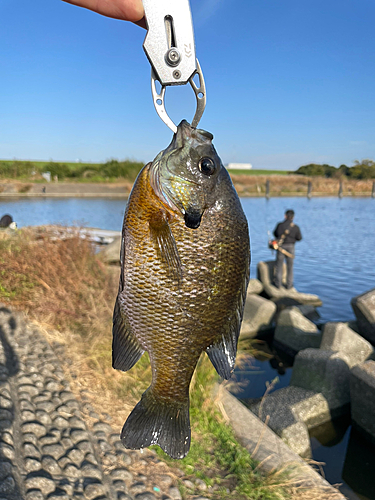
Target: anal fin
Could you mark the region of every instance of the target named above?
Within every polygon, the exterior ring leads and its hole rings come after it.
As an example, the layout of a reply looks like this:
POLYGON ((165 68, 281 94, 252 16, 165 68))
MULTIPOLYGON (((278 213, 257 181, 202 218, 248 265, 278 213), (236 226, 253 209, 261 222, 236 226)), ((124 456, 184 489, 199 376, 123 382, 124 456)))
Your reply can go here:
POLYGON ((246 265, 246 271, 243 276, 243 279, 238 292, 236 306, 226 324, 224 330, 206 350, 209 357, 218 374, 223 378, 227 380, 231 377, 234 369, 237 350, 237 346, 246 298, 247 288, 249 280, 250 253, 246 265))
POLYGON ((205 350, 206 351, 210 359, 218 374, 223 378, 227 380, 231 377, 234 369, 236 355, 237 349, 237 340, 224 335, 219 339, 205 350))
POLYGON ((113 328, 112 332, 113 336, 112 347, 112 364, 113 368, 124 371, 126 371, 133 367, 134 365, 140 358, 144 352, 138 341, 131 331, 129 326, 127 324, 125 319, 121 313, 119 305, 119 297, 117 297, 113 315, 113 328))

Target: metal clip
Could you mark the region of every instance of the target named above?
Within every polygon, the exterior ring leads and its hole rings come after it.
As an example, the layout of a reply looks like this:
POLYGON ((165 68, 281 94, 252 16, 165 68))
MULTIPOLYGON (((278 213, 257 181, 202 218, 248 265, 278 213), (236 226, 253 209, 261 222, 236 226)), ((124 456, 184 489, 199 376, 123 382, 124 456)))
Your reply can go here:
MULTIPOLYGON (((204 79, 198 60, 196 60, 197 68, 196 72, 190 77, 189 82, 192 87, 196 97, 197 105, 196 112, 190 126, 195 128, 197 127, 205 108, 206 102, 206 95, 204 79), (199 74, 199 87, 195 84, 194 78, 195 74, 199 74)), ((177 127, 166 112, 165 105, 165 96, 166 86, 162 86, 159 94, 156 88, 156 81, 159 81, 152 67, 151 74, 151 88, 154 105, 159 116, 166 125, 175 133, 177 132, 177 127)))
POLYGON ((148 30, 143 46, 152 68, 151 73, 151 87, 154 105, 158 114, 165 124, 175 133, 178 129, 166 112, 164 99, 166 87, 172 85, 182 85, 190 83, 196 96, 197 104, 196 112, 192 122, 193 127, 197 126, 204 111, 206 102, 206 94, 203 76, 200 66, 195 54, 195 46, 193 28, 189 0, 143 0, 148 30), (192 80, 197 73, 199 77, 199 86, 192 80), (156 88, 156 81, 160 81, 161 89, 160 94, 156 88))

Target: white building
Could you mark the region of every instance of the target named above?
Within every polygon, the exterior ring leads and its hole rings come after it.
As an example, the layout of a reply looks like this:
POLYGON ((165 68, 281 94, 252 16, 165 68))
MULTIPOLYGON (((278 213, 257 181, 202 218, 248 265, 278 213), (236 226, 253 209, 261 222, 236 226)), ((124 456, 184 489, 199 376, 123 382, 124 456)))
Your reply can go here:
POLYGON ((229 170, 250 170, 252 167, 253 166, 249 163, 228 163, 225 167, 229 170))

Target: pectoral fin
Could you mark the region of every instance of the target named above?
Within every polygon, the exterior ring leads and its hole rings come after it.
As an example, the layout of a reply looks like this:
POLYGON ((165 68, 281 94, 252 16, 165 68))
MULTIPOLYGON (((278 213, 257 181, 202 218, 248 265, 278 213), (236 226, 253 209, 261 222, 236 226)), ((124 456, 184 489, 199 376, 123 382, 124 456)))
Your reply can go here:
POLYGON ((113 368, 124 371, 126 371, 133 367, 134 365, 140 358, 144 352, 138 341, 131 331, 129 326, 121 313, 119 305, 119 298, 117 298, 113 315, 113 327, 112 334, 113 332, 112 353, 112 364, 113 368))
POLYGON ((150 221, 150 231, 152 240, 155 242, 159 258, 167 268, 169 276, 179 282, 182 280, 182 267, 178 251, 175 240, 170 228, 168 221, 159 214, 154 219, 150 221))

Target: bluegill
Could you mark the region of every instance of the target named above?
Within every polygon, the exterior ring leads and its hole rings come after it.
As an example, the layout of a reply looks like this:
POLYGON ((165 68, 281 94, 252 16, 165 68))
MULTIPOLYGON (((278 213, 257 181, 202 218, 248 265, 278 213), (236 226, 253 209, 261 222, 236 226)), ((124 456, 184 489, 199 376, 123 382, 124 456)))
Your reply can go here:
POLYGON ((132 189, 125 212, 122 236, 120 284, 113 317, 113 368, 125 371, 133 366, 146 350, 149 354, 152 370, 152 383, 129 416, 122 429, 121 438, 125 448, 138 449, 156 444, 173 458, 183 458, 190 448, 189 385, 200 355, 205 350, 220 377, 230 379, 234 366, 238 339, 249 277, 250 251, 248 225, 238 197, 229 176, 212 144, 213 135, 208 132, 193 128, 185 121, 181 121, 170 145, 142 169, 132 189))

